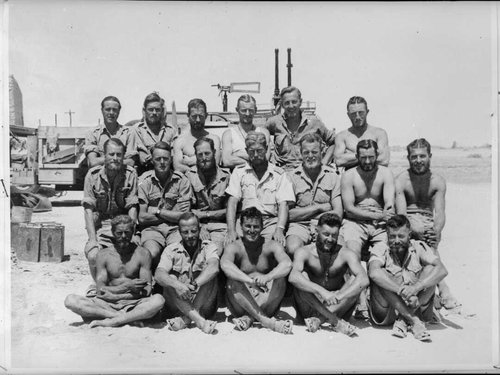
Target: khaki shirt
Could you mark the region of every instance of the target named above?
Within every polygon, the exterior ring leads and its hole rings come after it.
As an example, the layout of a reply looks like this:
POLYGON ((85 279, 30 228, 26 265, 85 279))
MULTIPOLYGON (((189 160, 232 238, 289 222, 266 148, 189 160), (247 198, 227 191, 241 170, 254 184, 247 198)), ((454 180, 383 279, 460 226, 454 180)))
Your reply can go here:
POLYGON ((117 132, 112 136, 105 125, 99 126, 95 128, 90 130, 86 135, 84 147, 85 157, 91 152, 96 152, 99 157, 104 155, 104 146, 105 142, 111 138, 117 138, 121 140, 126 147, 125 156, 127 158, 129 157, 133 150, 130 145, 130 133, 131 128, 118 124, 117 132))
POLYGON ((211 241, 206 240, 201 242, 199 250, 191 257, 181 242, 167 246, 163 252, 159 261, 158 268, 168 270, 169 263, 173 264, 169 273, 174 274, 182 282, 188 282, 192 280, 206 268, 208 260, 213 259, 219 260, 219 257, 217 253, 217 246, 211 241))
POLYGON ((278 166, 285 168, 288 171, 298 167, 302 162, 302 157, 300 153, 300 140, 306 134, 311 133, 315 133, 319 134, 326 146, 334 145, 335 129, 329 130, 319 118, 315 115, 308 115, 302 112, 302 116, 301 123, 294 134, 288 128, 284 114, 280 114, 269 118, 264 126, 274 137, 274 149, 272 161, 278 166))
POLYGON ((285 201, 294 202, 295 198, 292 185, 284 170, 270 163, 268 164, 268 168, 260 181, 252 168, 247 162, 245 165, 239 166, 234 169, 227 188, 226 193, 242 201, 242 210, 251 207, 256 207, 263 215, 277 217, 278 211, 278 204, 285 201))
POLYGON ((434 263, 437 257, 432 248, 427 245, 422 241, 416 240, 410 240, 410 244, 407 255, 402 264, 400 264, 398 257, 391 252, 388 246, 384 249, 383 247, 373 247, 368 264, 377 261, 381 263, 387 272, 396 277, 402 277, 404 284, 412 284, 416 282, 424 266, 434 263))
POLYGON ((221 168, 217 167, 216 175, 212 182, 209 184, 202 180, 204 175, 199 174, 198 171, 197 166, 193 166, 186 174, 191 184, 194 194, 192 197, 192 207, 201 210, 208 210, 213 211, 222 209, 226 207, 227 197, 225 191, 229 183, 230 175, 227 171, 221 168))
POLYGON ((147 204, 148 207, 155 207, 175 211, 179 203, 191 200, 192 190, 188 179, 182 174, 176 171, 171 171, 171 175, 164 187, 157 178, 154 170, 151 170, 144 173, 140 176, 138 187, 138 196, 139 204, 147 204))
POLYGON ((132 127, 130 138, 130 146, 133 151, 131 156, 139 155, 139 164, 143 165, 151 160, 151 149, 157 142, 162 141, 166 142, 171 146, 174 140, 177 136, 177 130, 167 124, 162 124, 158 136, 153 133, 145 122, 140 122, 132 127))
POLYGON ((124 172, 120 173, 115 177, 113 187, 108 179, 106 173, 105 166, 97 166, 90 169, 85 177, 84 186, 84 196, 81 203, 85 207, 91 208, 99 214, 99 219, 104 220, 112 218, 120 214, 127 214, 130 208, 138 203, 137 192, 137 175, 133 167, 127 166, 123 167, 124 172))
MULTIPOLYGON (((296 197, 296 206, 301 207, 305 207, 313 204, 330 203, 333 210, 333 203, 335 198, 340 196, 340 177, 333 168, 323 165, 319 174, 315 182, 313 183, 304 170, 302 164, 290 174, 290 175, 296 197)), ((304 224, 308 224, 309 220, 299 222, 304 224)))

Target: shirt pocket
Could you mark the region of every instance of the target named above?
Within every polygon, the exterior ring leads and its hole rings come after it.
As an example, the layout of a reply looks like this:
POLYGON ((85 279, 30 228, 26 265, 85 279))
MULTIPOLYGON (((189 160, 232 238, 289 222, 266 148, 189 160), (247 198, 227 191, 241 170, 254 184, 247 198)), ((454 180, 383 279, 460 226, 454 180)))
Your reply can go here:
POLYGON ((323 180, 318 184, 318 185, 315 196, 315 202, 318 203, 326 203, 330 202, 332 193, 332 187, 327 181, 323 180))
POLYGON ((125 208, 126 204, 126 201, 130 194, 131 188, 130 186, 123 186, 125 187, 118 188, 116 192, 116 196, 115 200, 118 207, 121 208, 125 208))
POLYGON ((417 258, 412 256, 406 268, 408 268, 406 269, 414 274, 419 274, 423 268, 420 263, 420 262, 417 258))
POLYGON ((109 195, 107 191, 103 189, 99 189, 94 192, 95 197, 96 201, 96 207, 97 211, 103 213, 107 213, 109 204, 109 195))
POLYGON ((165 192, 163 196, 164 205, 163 209, 164 208, 168 210, 172 210, 172 209, 176 204, 179 198, 179 196, 177 193, 173 192, 165 192))
POLYGON ((241 187, 242 191, 242 199, 257 199, 256 186, 254 182, 247 181, 243 180, 242 183, 241 187))
POLYGON ((276 206, 277 202, 276 201, 276 195, 277 189, 276 182, 272 180, 272 183, 269 183, 262 186, 262 189, 259 195, 258 194, 258 198, 262 203, 263 205, 269 209, 276 206))
POLYGON ((313 200, 312 190, 310 186, 308 184, 304 183, 300 183, 295 186, 296 203, 298 207, 303 207, 311 204, 313 200))

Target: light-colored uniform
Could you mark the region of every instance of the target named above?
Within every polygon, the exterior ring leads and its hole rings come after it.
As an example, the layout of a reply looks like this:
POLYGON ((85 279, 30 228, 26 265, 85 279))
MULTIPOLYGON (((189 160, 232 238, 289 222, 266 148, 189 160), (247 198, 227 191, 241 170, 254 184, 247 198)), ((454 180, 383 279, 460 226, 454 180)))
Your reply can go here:
POLYGON ((102 125, 88 131, 86 135, 84 147, 84 152, 86 157, 91 151, 97 153, 99 158, 104 155, 104 146, 105 142, 111 138, 116 138, 120 139, 126 148, 125 154, 125 158, 131 157, 134 153, 133 148, 130 143, 131 139, 130 135, 131 133, 131 128, 118 124, 117 132, 113 135, 110 134, 106 126, 102 125))

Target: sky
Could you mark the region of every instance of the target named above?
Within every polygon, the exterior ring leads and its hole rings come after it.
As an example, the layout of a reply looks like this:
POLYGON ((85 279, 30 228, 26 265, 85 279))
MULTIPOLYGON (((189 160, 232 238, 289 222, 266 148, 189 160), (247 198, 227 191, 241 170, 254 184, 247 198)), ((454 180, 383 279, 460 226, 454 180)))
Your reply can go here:
MULTIPOLYGON (((280 49, 280 89, 286 85, 286 48, 292 48, 292 84, 300 88, 304 100, 316 101, 317 113, 327 126, 339 132, 350 126, 345 105, 351 96, 363 96, 369 104, 369 124, 387 129, 390 145, 405 145, 417 137, 425 137, 434 145, 449 147, 455 141, 464 147, 492 143, 492 115, 496 110, 496 84, 493 73, 498 63, 491 47, 499 40, 492 24, 492 14, 496 11, 494 3, 441 2, 433 3, 274 3, 87 1, 30 1, 12 0, 8 3, 9 21, 9 68, 22 89, 25 126, 53 125, 56 112, 59 126, 69 126, 68 110, 73 111, 73 125, 96 126, 101 115, 99 102, 107 95, 116 95, 122 103, 120 123, 140 118, 143 99, 149 93, 156 90, 165 99, 169 110, 174 99, 178 111, 184 111, 190 98, 198 97, 206 100, 209 111, 222 111, 222 103, 214 84, 228 85, 232 82, 261 81, 261 94, 253 94, 259 104, 270 104, 274 89, 274 48, 280 49)), ((230 93, 229 108, 234 109, 239 93, 230 93)))

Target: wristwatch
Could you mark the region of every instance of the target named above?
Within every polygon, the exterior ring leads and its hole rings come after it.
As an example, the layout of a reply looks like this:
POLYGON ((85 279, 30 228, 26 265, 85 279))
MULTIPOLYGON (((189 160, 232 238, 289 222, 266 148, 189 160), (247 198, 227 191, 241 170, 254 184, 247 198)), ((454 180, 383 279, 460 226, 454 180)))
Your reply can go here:
POLYGON ((155 213, 156 216, 159 216, 161 211, 160 208, 158 208, 155 213))

